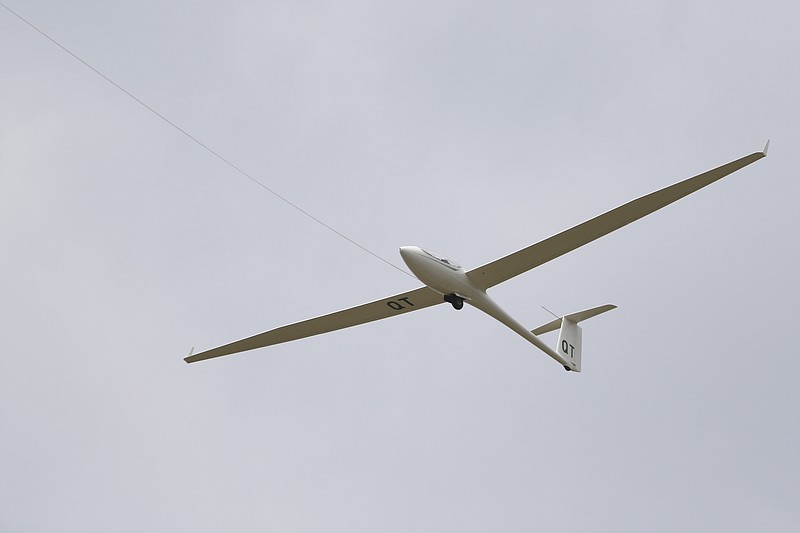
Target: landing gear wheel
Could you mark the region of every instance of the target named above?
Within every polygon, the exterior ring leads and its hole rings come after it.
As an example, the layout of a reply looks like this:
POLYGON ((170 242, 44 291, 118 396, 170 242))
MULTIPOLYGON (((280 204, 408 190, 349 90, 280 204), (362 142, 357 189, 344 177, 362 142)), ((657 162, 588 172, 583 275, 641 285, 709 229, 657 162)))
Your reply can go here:
POLYGON ((452 304, 453 308, 457 310, 461 310, 464 305, 464 299, 456 294, 448 294, 444 296, 444 301, 452 304))

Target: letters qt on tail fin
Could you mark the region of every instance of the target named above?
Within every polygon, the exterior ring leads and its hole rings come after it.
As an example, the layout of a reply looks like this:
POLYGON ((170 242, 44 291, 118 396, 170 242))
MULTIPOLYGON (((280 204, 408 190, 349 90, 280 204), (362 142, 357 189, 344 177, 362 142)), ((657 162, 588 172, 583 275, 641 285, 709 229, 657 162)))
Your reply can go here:
POLYGON ((556 350, 560 353, 572 363, 572 367, 564 367, 570 371, 581 372, 582 328, 575 322, 563 317, 556 350))
POLYGON ((565 315, 533 330, 532 333, 537 336, 560 328, 558 343, 555 350, 574 365, 571 368, 565 365, 566 370, 580 372, 581 370, 582 330, 578 323, 598 315, 616 308, 615 305, 608 304, 605 305, 571 314, 565 315))

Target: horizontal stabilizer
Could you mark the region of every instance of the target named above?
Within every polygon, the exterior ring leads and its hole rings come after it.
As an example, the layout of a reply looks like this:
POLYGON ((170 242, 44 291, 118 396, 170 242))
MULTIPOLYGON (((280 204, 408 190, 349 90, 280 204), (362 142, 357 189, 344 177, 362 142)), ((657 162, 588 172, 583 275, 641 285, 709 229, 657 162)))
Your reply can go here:
POLYGON ((533 330, 532 333, 537 336, 560 328, 562 324, 562 318, 565 318, 571 322, 578 323, 598 315, 616 308, 616 306, 612 304, 608 304, 601 306, 566 315, 563 317, 552 321, 533 330))

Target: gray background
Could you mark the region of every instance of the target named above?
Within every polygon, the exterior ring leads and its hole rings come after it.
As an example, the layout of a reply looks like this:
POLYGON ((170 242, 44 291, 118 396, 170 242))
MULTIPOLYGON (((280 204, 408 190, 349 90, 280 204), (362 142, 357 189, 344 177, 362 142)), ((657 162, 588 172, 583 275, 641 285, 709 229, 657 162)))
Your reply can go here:
POLYGON ((399 245, 428 246, 472 268, 644 194, 749 153, 772 138, 771 156, 630 227, 495 288, 491 294, 515 317, 534 328, 552 318, 539 305, 563 313, 611 302, 620 308, 584 324, 584 373, 571 375, 517 336, 471 307, 459 313, 446 306, 286 345, 188 366, 182 360, 192 345, 202 350, 290 322, 414 288, 418 284, 324 229, 226 166, 0 8, 0 284, 0 530, 12 532, 190 531, 359 532, 456 531, 796 531, 799 525, 797 400, 798 202, 797 156, 800 82, 797 2, 254 2, 2 0, 84 59, 260 180, 352 238, 399 265, 399 245))

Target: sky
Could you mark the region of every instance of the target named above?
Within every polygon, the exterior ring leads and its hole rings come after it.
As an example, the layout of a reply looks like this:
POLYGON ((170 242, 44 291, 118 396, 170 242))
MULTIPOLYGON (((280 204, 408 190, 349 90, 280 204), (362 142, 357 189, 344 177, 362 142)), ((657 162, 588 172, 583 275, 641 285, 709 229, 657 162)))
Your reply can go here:
POLYGON ((495 259, 649 192, 771 145, 769 156, 682 201, 489 291, 497 302, 531 329, 552 319, 541 306, 563 314, 612 302, 620 307, 583 324, 583 373, 570 373, 506 328, 470 306, 459 312, 445 305, 375 323, 239 355, 186 365, 183 356, 299 320, 415 288, 419 283, 342 239, 240 174, 0 7, 0 288, 0 532, 257 531, 261 532, 596 531, 798 531, 798 342, 792 336, 798 297, 800 190, 794 163, 800 141, 798 4, 788 1, 430 2, 254 2, 1 0, 7 6, 208 147, 305 210, 398 267, 400 245, 427 246, 470 268, 495 259))

